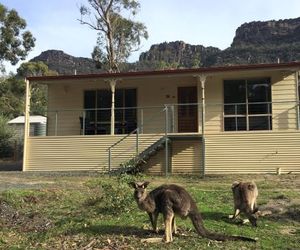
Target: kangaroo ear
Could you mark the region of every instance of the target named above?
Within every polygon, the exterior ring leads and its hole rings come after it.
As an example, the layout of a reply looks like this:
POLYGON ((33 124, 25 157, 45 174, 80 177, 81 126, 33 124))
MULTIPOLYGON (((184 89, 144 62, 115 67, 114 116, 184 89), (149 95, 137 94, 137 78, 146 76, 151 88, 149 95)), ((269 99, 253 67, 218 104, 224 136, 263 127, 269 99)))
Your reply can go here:
POLYGON ((148 188, 146 187, 151 183, 149 181, 145 181, 143 184, 144 188, 148 188))
POLYGON ((248 189, 252 191, 255 189, 255 184, 253 182, 248 184, 248 189))
POLYGON ((240 182, 238 181, 234 181, 231 188, 234 189, 238 186, 239 186, 240 182))
POLYGON ((127 184, 135 189, 137 188, 137 186, 135 182, 131 182, 129 183, 127 184))

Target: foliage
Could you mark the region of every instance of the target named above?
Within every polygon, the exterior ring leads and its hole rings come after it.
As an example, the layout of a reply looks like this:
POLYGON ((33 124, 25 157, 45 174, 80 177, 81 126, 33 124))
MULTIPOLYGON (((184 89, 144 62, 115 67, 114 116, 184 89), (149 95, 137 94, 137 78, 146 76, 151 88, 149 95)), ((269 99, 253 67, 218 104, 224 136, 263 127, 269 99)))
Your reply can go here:
MULTIPOLYGON (((45 115, 47 106, 47 86, 45 85, 38 85, 34 83, 32 84, 31 85, 31 105, 30 103, 31 110, 31 114, 36 115, 45 115)), ((35 62, 30 62, 22 63, 20 66, 17 70, 17 76, 18 78, 22 78, 36 76, 46 76, 57 75, 57 72, 54 71, 49 69, 47 65, 43 62, 39 61, 35 62)))
POLYGON ((155 65, 155 69, 164 70, 171 69, 175 69, 179 68, 179 63, 177 62, 168 63, 168 62, 161 60, 163 61, 158 61, 153 65, 155 65))
POLYGON ((15 136, 13 129, 7 125, 8 119, 3 116, 0 115, 0 157, 10 157, 13 151, 14 139, 14 134, 15 136))
POLYGON ((117 181, 112 185, 111 182, 106 182, 101 179, 90 187, 95 191, 93 193, 94 195, 86 200, 86 204, 92 206, 97 206, 100 212, 102 213, 115 215, 121 213, 127 213, 131 211, 133 202, 133 196, 128 194, 132 193, 128 183, 136 179, 132 175, 124 174, 120 174, 117 178, 113 178, 117 181))
POLYGON ((120 65, 125 62, 131 53, 139 48, 142 38, 148 38, 148 34, 146 28, 143 23, 133 21, 132 19, 124 17, 125 13, 129 15, 135 16, 140 6, 139 2, 136 0, 88 0, 89 6, 83 5, 80 8, 81 18, 80 23, 88 26, 98 32, 97 44, 92 52, 92 56, 98 67, 104 68, 110 72, 120 72, 120 65))
POLYGON ((17 64, 19 60, 24 60, 28 54, 29 51, 34 47, 35 43, 35 39, 29 31, 23 31, 26 27, 26 21, 19 16, 16 10, 12 9, 13 10, 8 10, 5 6, 0 3, 0 64, 2 65, 3 61, 8 61, 13 65, 17 64))
POLYGON ((46 76, 57 75, 57 72, 54 71, 49 69, 49 68, 44 62, 38 61, 36 62, 30 62, 22 63, 18 69, 17 68, 17 73, 19 77, 23 77, 42 76, 46 76))
MULTIPOLYGON (((37 76, 52 75, 56 75, 57 73, 48 69, 48 66, 41 62, 29 62, 27 63, 23 63, 17 70, 18 74, 16 76, 12 75, 8 77, 0 79, 0 104, 1 108, 0 113, 1 114, 9 118, 13 118, 23 114, 24 110, 25 98, 25 87, 24 78, 28 76, 37 76)), ((47 98, 47 85, 38 85, 33 83, 31 86, 31 115, 45 115, 46 110, 47 98)))
POLYGON ((18 116, 23 114, 24 106, 24 102, 25 86, 24 81, 13 76, 8 76, 10 77, 0 79, 0 115, 4 116, 11 119, 18 116))

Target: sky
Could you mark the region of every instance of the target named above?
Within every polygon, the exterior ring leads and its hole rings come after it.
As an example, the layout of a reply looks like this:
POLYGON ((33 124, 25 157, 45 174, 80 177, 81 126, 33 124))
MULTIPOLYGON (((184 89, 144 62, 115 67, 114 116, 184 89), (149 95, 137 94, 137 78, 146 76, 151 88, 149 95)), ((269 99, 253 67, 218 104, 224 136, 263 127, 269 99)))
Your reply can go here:
MULTIPOLYGON (((140 53, 149 50, 151 45, 166 42, 170 42, 180 40, 193 45, 213 46, 222 49, 229 47, 232 42, 237 28, 245 22, 275 20, 300 17, 300 0, 204 0, 139 0, 141 7, 139 12, 134 18, 134 20, 144 23, 147 28, 149 35, 148 40, 142 40, 141 49, 128 59, 132 62, 137 61, 140 53)), ((82 3, 88 4, 86 0, 0 0, 1 3, 9 9, 15 9, 21 17, 25 19, 27 23, 27 28, 33 35, 36 39, 36 44, 34 48, 27 57, 26 61, 38 55, 43 51, 51 49, 61 50, 70 55, 78 57, 86 57, 91 58, 91 53, 96 42, 97 35, 95 31, 90 29, 86 26, 80 24, 78 20, 80 17, 79 8, 82 3)), ((15 71, 16 67, 12 67, 6 63, 6 71, 15 71)))

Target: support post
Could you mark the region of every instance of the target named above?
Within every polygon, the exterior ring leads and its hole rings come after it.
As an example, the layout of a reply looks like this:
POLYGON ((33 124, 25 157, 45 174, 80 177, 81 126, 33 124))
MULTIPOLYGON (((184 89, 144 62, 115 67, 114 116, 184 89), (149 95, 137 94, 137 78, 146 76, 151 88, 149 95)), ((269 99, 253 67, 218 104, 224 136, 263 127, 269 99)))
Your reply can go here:
POLYGON ((111 148, 109 148, 109 153, 108 157, 109 155, 108 160, 108 170, 110 174, 111 171, 111 166, 112 162, 111 153, 111 148))
MULTIPOLYGON (((203 178, 205 175, 205 166, 206 168, 205 161, 206 154, 205 145, 205 84, 207 76, 204 74, 197 76, 197 84, 198 90, 201 89, 201 125, 202 143, 202 172, 203 178)), ((198 95, 198 99, 199 101, 199 97, 198 95)), ((197 131, 200 132, 200 131, 201 130, 197 131)), ((200 92, 199 90, 198 93, 200 92)))
POLYGON ((58 111, 56 111, 55 114, 55 136, 57 136, 58 122, 58 111))
POLYGON ((30 128, 30 122, 29 124, 30 114, 30 83, 28 79, 25 79, 26 90, 25 101, 25 117, 24 136, 24 140, 23 159, 23 165, 22 167, 23 171, 26 171, 27 158, 28 150, 28 140, 30 128))
POLYGON ((144 114, 143 107, 140 112, 140 129, 141 129, 140 133, 143 134, 144 132, 144 114))
POLYGON ((111 133, 109 134, 114 135, 115 133, 115 88, 117 81, 116 79, 113 79, 109 81, 111 89, 112 94, 111 105, 111 133))
POLYGON ((167 178, 168 174, 169 161, 169 157, 168 140, 168 126, 169 128, 168 119, 168 107, 169 106, 165 105, 165 175, 167 178))
POLYGON ((296 110, 297 124, 297 128, 299 131, 300 127, 300 106, 299 108, 300 104, 300 98, 299 94, 300 88, 299 83, 300 85, 299 78, 299 72, 295 72, 296 89, 296 108, 297 106, 296 110))
POLYGON ((136 131, 136 158, 139 154, 139 128, 137 128, 136 131))
POLYGON ((82 123, 83 121, 82 127, 83 131, 82 134, 85 135, 86 126, 85 128, 86 122, 86 111, 83 111, 83 116, 82 123))

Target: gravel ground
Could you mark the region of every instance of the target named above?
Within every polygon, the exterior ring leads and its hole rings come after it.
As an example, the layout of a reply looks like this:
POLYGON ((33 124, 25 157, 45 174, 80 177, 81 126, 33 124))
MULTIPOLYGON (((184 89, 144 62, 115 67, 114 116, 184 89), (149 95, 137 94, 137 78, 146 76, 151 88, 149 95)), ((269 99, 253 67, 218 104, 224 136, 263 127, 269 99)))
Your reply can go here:
POLYGON ((0 171, 0 192, 10 189, 36 189, 53 188, 57 188, 74 189, 74 186, 78 188, 83 187, 83 183, 87 181, 88 178, 93 177, 99 176, 99 173, 95 172, 33 172, 11 171, 0 171))

